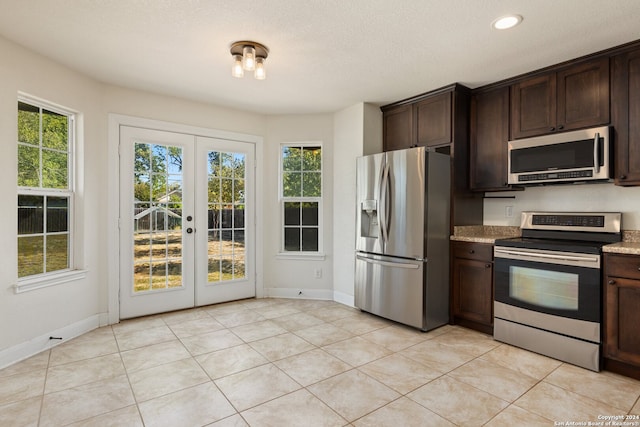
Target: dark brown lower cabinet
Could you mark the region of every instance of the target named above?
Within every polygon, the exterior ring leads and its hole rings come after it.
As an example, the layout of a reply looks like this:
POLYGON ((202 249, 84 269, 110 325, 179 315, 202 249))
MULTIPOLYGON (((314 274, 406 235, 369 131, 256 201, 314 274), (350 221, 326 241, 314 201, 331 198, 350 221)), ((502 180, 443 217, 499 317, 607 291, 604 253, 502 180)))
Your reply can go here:
POLYGON ((452 323, 457 324, 489 334, 493 334, 493 244, 453 241, 451 246, 452 250, 452 270, 451 274, 452 300, 451 312, 452 323))
POLYGON ((604 267, 605 271, 604 290, 604 356, 605 368, 640 380, 640 256, 612 254, 605 254, 604 267))

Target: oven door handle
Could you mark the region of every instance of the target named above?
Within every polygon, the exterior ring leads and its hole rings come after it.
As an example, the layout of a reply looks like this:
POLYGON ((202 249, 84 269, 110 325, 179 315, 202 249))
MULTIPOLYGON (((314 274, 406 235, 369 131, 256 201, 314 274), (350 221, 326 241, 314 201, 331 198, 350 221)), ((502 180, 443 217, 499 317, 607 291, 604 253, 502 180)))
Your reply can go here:
POLYGON ((494 253, 501 258, 508 258, 508 255, 542 259, 556 261, 568 261, 589 263, 593 263, 599 266, 600 260, 600 256, 591 256, 569 255, 565 254, 559 255, 547 253, 532 252, 519 250, 514 250, 498 248, 494 248, 494 253), (507 255, 505 256, 499 256, 501 255, 507 255))

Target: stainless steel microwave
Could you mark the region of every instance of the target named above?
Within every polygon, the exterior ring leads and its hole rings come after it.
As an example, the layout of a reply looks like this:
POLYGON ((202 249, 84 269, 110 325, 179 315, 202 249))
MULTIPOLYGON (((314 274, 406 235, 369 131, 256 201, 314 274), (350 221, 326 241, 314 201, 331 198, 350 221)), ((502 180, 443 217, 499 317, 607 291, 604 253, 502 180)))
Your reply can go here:
POLYGON ((509 141, 508 146, 508 184, 523 185, 532 185, 548 183, 559 183, 601 180, 608 180, 612 178, 612 168, 611 133, 609 125, 603 127, 586 129, 536 137, 509 141))

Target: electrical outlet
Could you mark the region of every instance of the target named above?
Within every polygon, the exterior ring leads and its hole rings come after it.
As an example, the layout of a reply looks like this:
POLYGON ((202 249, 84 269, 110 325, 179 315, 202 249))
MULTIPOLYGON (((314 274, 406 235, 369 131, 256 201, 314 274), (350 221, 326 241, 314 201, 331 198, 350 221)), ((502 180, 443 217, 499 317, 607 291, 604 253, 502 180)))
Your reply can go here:
POLYGON ((314 272, 314 276, 316 279, 320 279, 322 276, 322 269, 320 268, 316 268, 314 272))
POLYGON ((505 209, 505 217, 509 217, 507 218, 513 217, 513 206, 506 206, 505 209))

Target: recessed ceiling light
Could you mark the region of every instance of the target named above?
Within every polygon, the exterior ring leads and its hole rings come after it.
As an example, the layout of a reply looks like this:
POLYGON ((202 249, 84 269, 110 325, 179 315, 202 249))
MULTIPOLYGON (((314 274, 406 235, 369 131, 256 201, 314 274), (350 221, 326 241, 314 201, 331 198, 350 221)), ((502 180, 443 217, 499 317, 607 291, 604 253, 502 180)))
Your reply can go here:
POLYGON ((492 27, 500 30, 511 28, 519 24, 524 18, 520 15, 508 15, 499 18, 492 22, 492 27))

